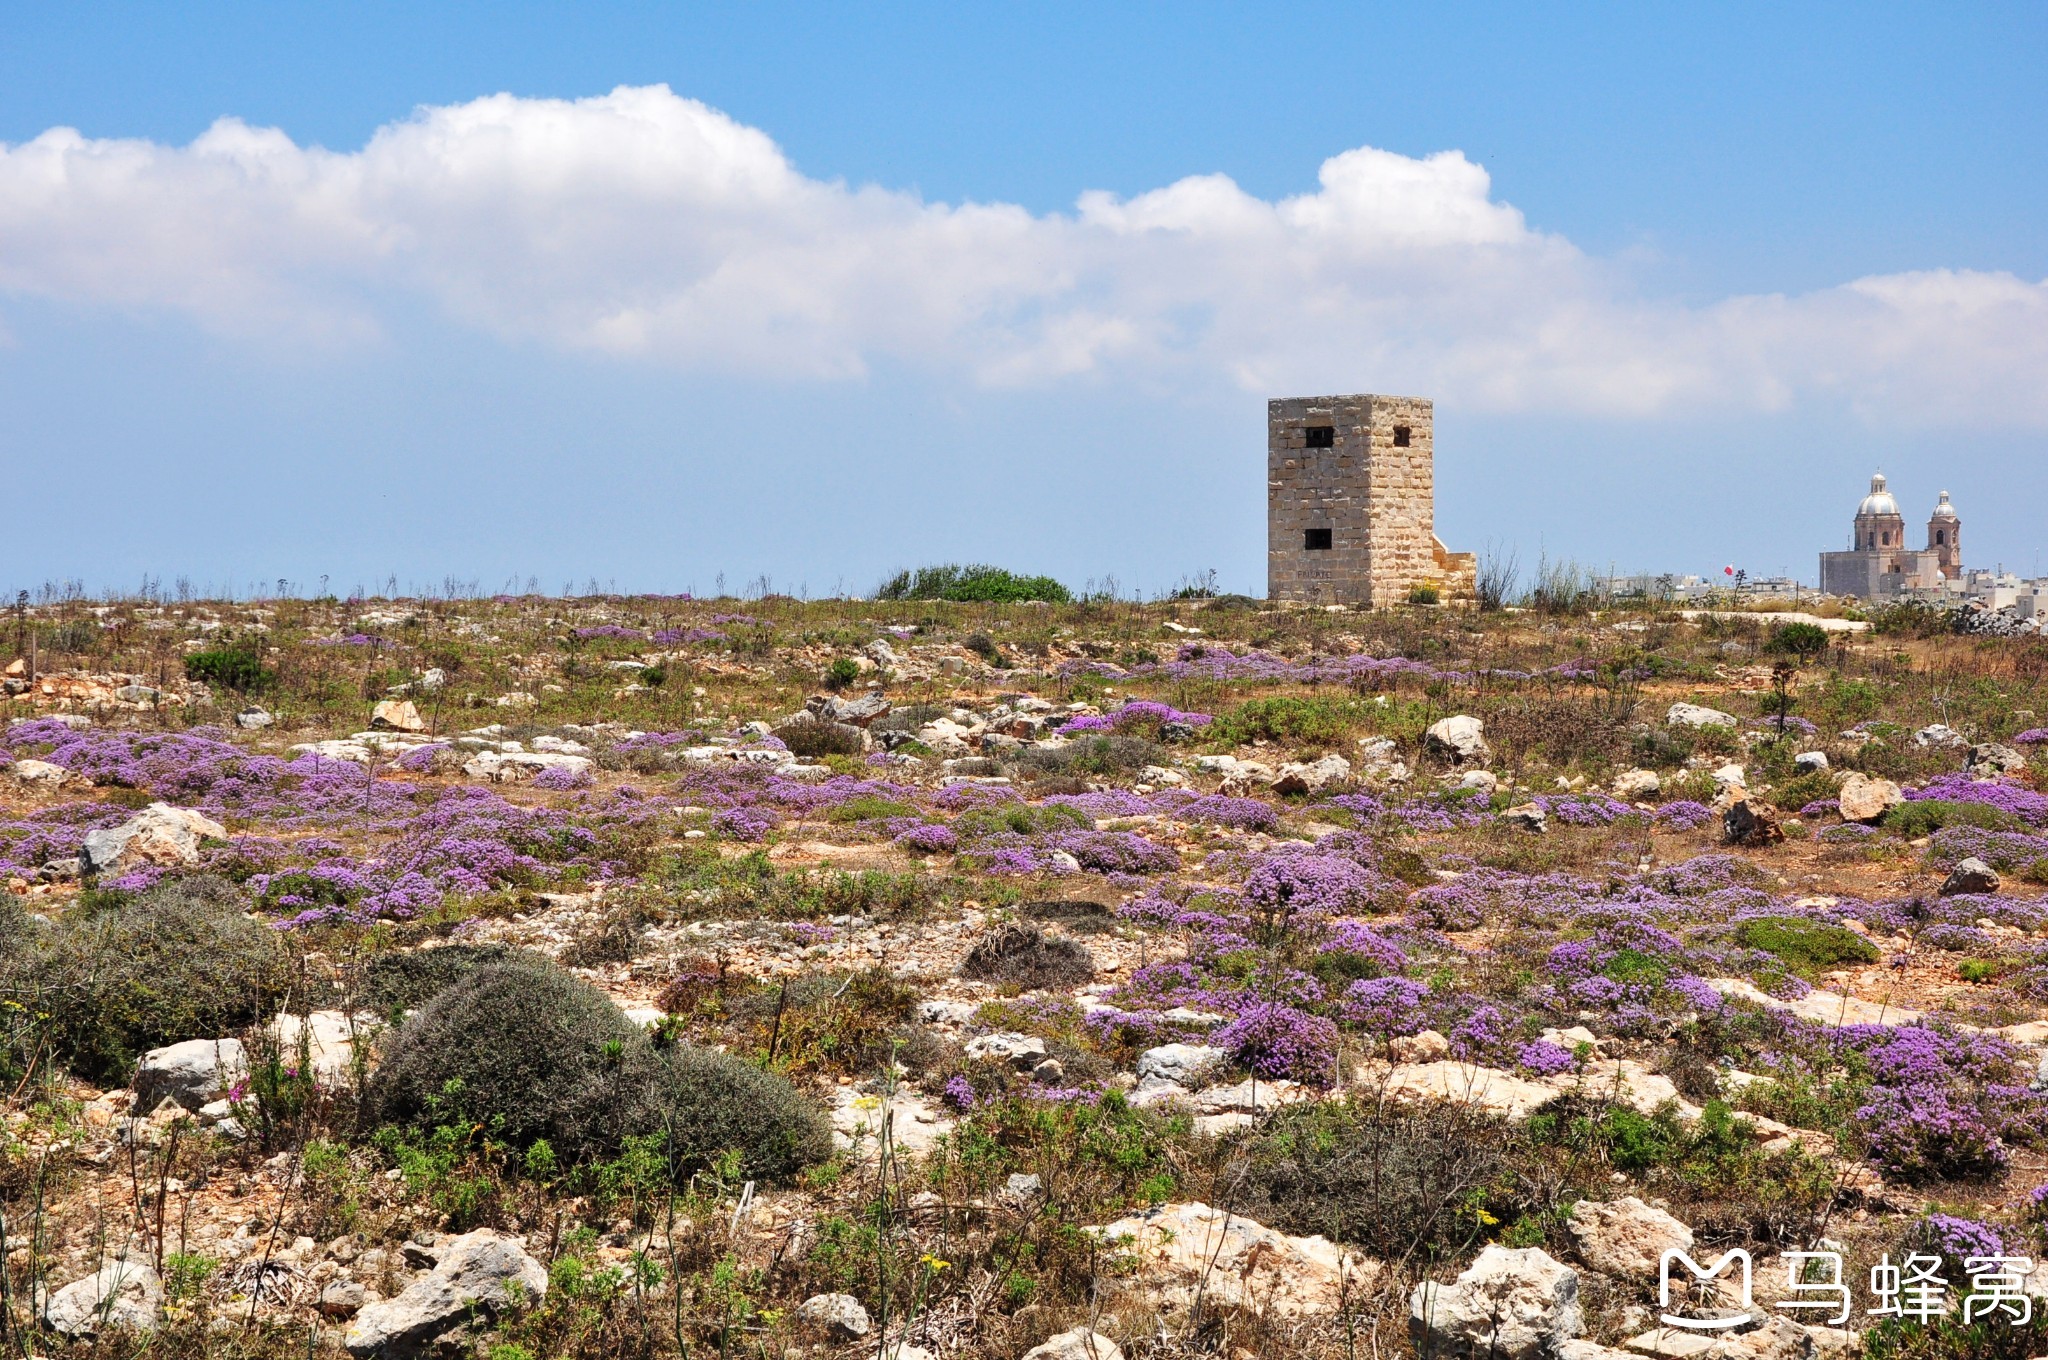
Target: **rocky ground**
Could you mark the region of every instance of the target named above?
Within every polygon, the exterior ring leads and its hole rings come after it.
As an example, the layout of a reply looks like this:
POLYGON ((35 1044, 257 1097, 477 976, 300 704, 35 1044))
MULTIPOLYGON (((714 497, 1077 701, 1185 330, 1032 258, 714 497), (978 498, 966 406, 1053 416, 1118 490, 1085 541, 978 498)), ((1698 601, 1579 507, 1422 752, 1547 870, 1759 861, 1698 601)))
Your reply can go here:
POLYGON ((1275 610, 1245 599, 1042 606, 515 598, 405 602, 53 603, 26 613, 0 701, 0 1057, 7 1342, 25 1354, 1022 1356, 1977 1356, 2047 1354, 2048 1146, 2048 793, 2042 792, 2048 657, 2037 639, 1806 630, 1762 617, 1275 610), (1681 1273, 1660 1298, 1664 1252, 1748 1254, 1750 1290, 1681 1273))

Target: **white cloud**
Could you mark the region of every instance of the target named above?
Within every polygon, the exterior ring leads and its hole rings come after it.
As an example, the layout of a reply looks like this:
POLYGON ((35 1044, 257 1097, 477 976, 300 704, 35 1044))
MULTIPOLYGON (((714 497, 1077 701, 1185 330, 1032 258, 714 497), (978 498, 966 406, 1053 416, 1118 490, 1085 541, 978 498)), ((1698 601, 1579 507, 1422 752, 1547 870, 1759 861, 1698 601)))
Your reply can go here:
POLYGON ((2048 286, 2001 274, 1943 270, 1862 279, 1803 296, 1747 296, 1697 308, 1654 298, 1616 264, 1592 258, 1492 198, 1487 172, 1453 150, 1415 159, 1367 147, 1325 161, 1317 191, 1268 203, 1220 175, 1196 176, 1128 199, 1090 191, 1069 214, 1035 215, 1013 205, 928 203, 914 194, 812 179, 795 170, 768 136, 659 86, 571 102, 492 96, 388 125, 357 153, 331 153, 228 118, 183 149, 134 140, 89 140, 66 128, 0 150, 0 291, 104 307, 171 310, 228 335, 347 343, 377 336, 387 309, 416 296, 492 336, 703 368, 806 379, 857 377, 881 359, 997 385, 1042 385, 1091 378, 1173 384, 1236 383, 1252 391, 1411 390, 1494 409, 1651 415, 1712 405, 1771 410, 1821 398, 1891 421, 2048 426, 2048 286))

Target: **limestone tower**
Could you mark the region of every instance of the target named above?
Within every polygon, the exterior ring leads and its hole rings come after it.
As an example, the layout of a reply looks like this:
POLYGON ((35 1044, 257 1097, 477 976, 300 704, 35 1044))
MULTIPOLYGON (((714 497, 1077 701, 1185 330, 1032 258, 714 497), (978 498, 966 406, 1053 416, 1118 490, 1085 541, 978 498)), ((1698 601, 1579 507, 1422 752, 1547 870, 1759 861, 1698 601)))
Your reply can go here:
POLYGON ((1854 537, 1853 550, 1870 551, 1898 550, 1904 547, 1903 517, 1893 496, 1888 492, 1886 478, 1879 471, 1871 478, 1870 491, 1860 504, 1854 522, 1854 537))
POLYGON ((1475 555, 1448 553, 1433 532, 1433 404, 1427 399, 1358 394, 1271 400, 1268 408, 1269 596, 1274 599, 1383 608, 1418 602, 1463 603, 1473 599, 1475 555))
POLYGON ((1960 552, 1960 522, 1947 491, 1943 490, 1928 522, 1927 550, 1937 555, 1943 577, 1950 580, 1958 579, 1962 571, 1960 552))

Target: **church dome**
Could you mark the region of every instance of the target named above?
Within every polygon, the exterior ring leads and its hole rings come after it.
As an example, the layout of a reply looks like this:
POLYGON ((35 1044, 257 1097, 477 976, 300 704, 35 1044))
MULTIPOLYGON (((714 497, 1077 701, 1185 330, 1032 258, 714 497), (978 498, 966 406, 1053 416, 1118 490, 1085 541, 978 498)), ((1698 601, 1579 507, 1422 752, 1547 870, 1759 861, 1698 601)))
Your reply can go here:
POLYGON ((1933 510, 1931 518, 1946 520, 1956 520, 1958 516, 1950 501, 1949 493, 1945 490, 1940 493, 1938 504, 1933 510))
POLYGON ((1896 501, 1888 491, 1886 479, 1882 473, 1876 473, 1871 480, 1870 493, 1862 500, 1857 513, 1859 517, 1872 516, 1896 517, 1900 514, 1896 501))

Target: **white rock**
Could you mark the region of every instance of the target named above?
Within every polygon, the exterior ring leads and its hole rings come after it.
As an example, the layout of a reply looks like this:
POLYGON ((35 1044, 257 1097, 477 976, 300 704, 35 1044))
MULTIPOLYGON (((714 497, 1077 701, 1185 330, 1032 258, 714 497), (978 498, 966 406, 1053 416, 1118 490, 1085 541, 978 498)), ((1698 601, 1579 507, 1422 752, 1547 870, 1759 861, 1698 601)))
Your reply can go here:
POLYGON ((1466 1106, 1513 1120, 1521 1120, 1559 1094, 1555 1089, 1503 1070, 1448 1060, 1395 1066, 1387 1076, 1381 1089, 1387 1099, 1409 1102, 1442 1101, 1466 1106))
POLYGON ((1852 772, 1844 779, 1838 794, 1839 811, 1846 822, 1875 822, 1893 807, 1905 801, 1900 787, 1892 781, 1852 772))
MULTIPOLYGON (((463 772, 467 777, 493 783, 522 783, 546 769, 564 769, 576 773, 587 773, 592 767, 592 762, 588 757, 546 752, 517 752, 483 751, 463 765, 463 772)), ((786 753, 772 752, 774 756, 787 759, 786 753)))
POLYGON ((1333 754, 1312 762, 1296 762, 1283 765, 1273 779, 1271 786, 1277 793, 1312 794, 1318 793, 1332 783, 1348 779, 1351 774, 1351 765, 1345 758, 1333 754))
POLYGON ((1173 1306, 1187 1306, 1198 1290, 1213 1305, 1246 1309, 1288 1319, 1328 1315, 1348 1296, 1355 1297, 1368 1288, 1381 1269, 1376 1263, 1342 1249, 1321 1236, 1299 1237, 1280 1233, 1247 1218, 1198 1202, 1148 1208, 1091 1231, 1109 1249, 1129 1258, 1148 1293, 1173 1306))
POLYGON ((1224 1050, 1204 1045, 1173 1043, 1145 1050, 1137 1057, 1136 1072, 1140 1080, 1155 1078, 1184 1086, 1190 1085, 1203 1074, 1221 1064, 1227 1056, 1224 1050))
POLYGON ((1959 733, 1945 724, 1937 723, 1926 726, 1915 732, 1912 739, 1915 744, 1923 747, 1948 746, 1962 746, 1967 745, 1966 739, 1959 733))
POLYGON ((43 1307, 43 1320, 53 1331, 70 1338, 91 1339, 104 1330, 149 1331, 155 1328, 161 1316, 163 1297, 162 1282, 145 1257, 139 1254, 111 1259, 92 1275, 57 1290, 43 1307))
POLYGON ((483 1228, 455 1238, 443 1251, 430 1273, 411 1284, 397 1297, 362 1308, 344 1338, 345 1348, 354 1356, 402 1357, 424 1353, 440 1335, 477 1314, 488 1320, 507 1310, 539 1301, 548 1291, 548 1271, 524 1249, 524 1239, 483 1228))
POLYGON ((1483 737, 1483 721, 1470 715, 1455 715, 1439 720, 1425 731, 1424 745, 1431 753, 1443 758, 1461 762, 1473 761, 1482 762, 1490 758, 1490 751, 1483 737))
POLYGON ((308 1062, 317 1084, 334 1088, 348 1084, 354 1076, 356 1043, 368 1045, 379 1024, 374 1016, 361 1012, 353 1017, 343 1011, 323 1010, 300 1016, 286 1012, 276 1017, 266 1031, 278 1044, 282 1060, 295 1067, 302 1059, 308 1062))
POLYGON ((856 1297, 842 1293, 814 1295, 798 1306, 795 1316, 799 1323, 814 1328, 836 1343, 852 1342, 868 1335, 872 1328, 872 1321, 868 1312, 856 1297))
POLYGON ((63 766, 33 758, 24 758, 0 768, 0 772, 16 782, 28 786, 54 789, 72 781, 72 772, 63 766))
POLYGON ((1738 721, 1733 715, 1703 706, 1680 702, 1673 704, 1667 712, 1667 726, 1698 728, 1716 726, 1733 728, 1739 726, 1738 721))
POLYGON ((1444 1355, 1479 1355, 1494 1360, 1539 1360, 1554 1355, 1563 1342, 1584 1333, 1576 1273, 1537 1248, 1514 1249, 1491 1245, 1449 1286, 1427 1281, 1417 1286, 1410 1298, 1410 1333, 1420 1351, 1444 1355))
POLYGON ((1635 768, 1616 776, 1611 785, 1614 796, 1624 800, 1634 800, 1656 796, 1661 790, 1661 778, 1654 770, 1635 768))
POLYGON ((235 717, 236 726, 246 730, 256 730, 273 726, 275 719, 271 714, 260 707, 252 706, 237 713, 235 717))
POLYGON ((92 831, 85 837, 80 858, 82 871, 93 874, 127 870, 148 865, 163 867, 184 867, 198 862, 200 838, 227 839, 227 829, 198 812, 154 802, 120 827, 92 831))
POLYGON ((135 1113, 147 1115, 168 1098, 187 1110, 200 1110, 247 1076, 249 1068, 243 1043, 236 1038, 189 1040, 151 1050, 140 1058, 133 1081, 135 1113))
POLYGON ((1664 1251, 1671 1249, 1690 1251, 1694 1243, 1694 1232, 1683 1222, 1633 1196, 1602 1203, 1584 1199, 1574 1206, 1567 1226, 1585 1263, 1594 1270, 1638 1283, 1655 1282, 1664 1251))
POLYGON ((1021 1360, 1124 1360, 1122 1350, 1114 1341, 1084 1325, 1053 1337, 1026 1352, 1021 1360))
POLYGON ((1816 772, 1830 769, 1829 759, 1825 751, 1803 751, 1794 756, 1794 767, 1803 772, 1816 772))

